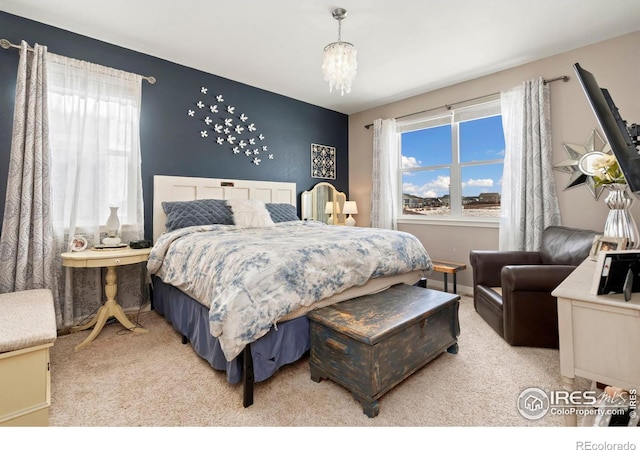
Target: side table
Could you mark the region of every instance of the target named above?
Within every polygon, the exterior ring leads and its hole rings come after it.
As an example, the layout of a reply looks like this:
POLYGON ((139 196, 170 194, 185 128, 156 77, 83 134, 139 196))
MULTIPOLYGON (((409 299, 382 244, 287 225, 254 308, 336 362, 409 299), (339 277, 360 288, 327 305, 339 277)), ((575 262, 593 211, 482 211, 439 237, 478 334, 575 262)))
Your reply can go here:
POLYGON ((89 323, 72 328, 71 332, 80 331, 94 327, 91 333, 82 343, 75 347, 76 352, 91 343, 101 331, 108 319, 114 317, 126 328, 133 332, 142 333, 149 331, 132 323, 126 315, 120 305, 116 302, 117 284, 117 275, 116 270, 117 266, 146 262, 152 248, 138 249, 132 249, 127 247, 120 249, 107 249, 99 250, 91 249, 79 252, 66 252, 61 255, 63 266, 77 268, 107 268, 106 281, 104 289, 106 301, 99 309, 97 313, 89 323))
POLYGON ((433 266, 433 271, 443 273, 444 279, 444 292, 448 292, 448 279, 447 275, 452 273, 453 277, 453 293, 456 294, 457 292, 457 272, 466 269, 466 265, 462 263, 449 262, 437 260, 432 260, 433 266))

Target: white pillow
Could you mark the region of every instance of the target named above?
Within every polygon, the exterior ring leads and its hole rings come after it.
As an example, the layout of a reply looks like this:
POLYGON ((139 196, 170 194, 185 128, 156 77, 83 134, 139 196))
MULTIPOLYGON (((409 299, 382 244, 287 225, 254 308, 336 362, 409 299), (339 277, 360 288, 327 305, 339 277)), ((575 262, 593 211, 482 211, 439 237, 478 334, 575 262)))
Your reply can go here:
POLYGON ((274 223, 264 203, 264 202, 257 200, 233 199, 231 200, 227 200, 227 204, 231 209, 233 213, 233 219, 235 225, 242 228, 274 226, 274 223))

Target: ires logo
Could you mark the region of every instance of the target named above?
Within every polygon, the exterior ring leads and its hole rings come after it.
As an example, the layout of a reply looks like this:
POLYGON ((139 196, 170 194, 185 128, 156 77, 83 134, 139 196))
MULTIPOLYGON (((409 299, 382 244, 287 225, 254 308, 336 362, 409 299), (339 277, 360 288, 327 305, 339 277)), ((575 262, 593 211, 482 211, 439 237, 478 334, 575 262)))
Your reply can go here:
POLYGON ((554 390, 547 392, 539 388, 526 388, 517 398, 517 409, 523 417, 532 420, 540 419, 550 412, 554 415, 600 415, 607 414, 612 415, 623 414, 628 408, 632 418, 636 416, 636 390, 632 388, 629 392, 623 391, 607 391, 599 393, 595 391, 578 391, 554 390))

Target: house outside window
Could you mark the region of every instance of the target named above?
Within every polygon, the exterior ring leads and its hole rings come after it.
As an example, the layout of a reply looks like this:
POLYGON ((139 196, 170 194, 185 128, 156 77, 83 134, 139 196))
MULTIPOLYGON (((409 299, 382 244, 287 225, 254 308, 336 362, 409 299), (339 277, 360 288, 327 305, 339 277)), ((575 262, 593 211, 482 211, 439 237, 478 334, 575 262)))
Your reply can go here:
POLYGON ((449 110, 444 114, 430 115, 397 122, 401 159, 400 174, 402 190, 402 209, 398 220, 415 221, 448 220, 498 223, 500 216, 501 188, 505 145, 499 99, 492 99, 483 103, 449 110))

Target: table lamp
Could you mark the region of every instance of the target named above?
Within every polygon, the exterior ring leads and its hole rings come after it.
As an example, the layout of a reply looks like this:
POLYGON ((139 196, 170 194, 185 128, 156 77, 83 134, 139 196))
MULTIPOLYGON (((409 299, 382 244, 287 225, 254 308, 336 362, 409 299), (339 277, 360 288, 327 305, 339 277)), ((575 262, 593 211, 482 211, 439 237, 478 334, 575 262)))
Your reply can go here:
POLYGON ((333 214, 339 214, 340 212, 339 204, 335 203, 331 201, 327 201, 325 207, 325 214, 329 214, 329 216, 326 223, 330 225, 334 225, 334 219, 333 214), (335 206, 335 211, 334 208, 334 204, 335 206))
POLYGON ((343 213, 350 215, 346 218, 345 222, 345 226, 355 226, 356 220, 351 216, 358 213, 356 201, 346 201, 344 205, 343 213))

